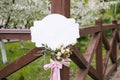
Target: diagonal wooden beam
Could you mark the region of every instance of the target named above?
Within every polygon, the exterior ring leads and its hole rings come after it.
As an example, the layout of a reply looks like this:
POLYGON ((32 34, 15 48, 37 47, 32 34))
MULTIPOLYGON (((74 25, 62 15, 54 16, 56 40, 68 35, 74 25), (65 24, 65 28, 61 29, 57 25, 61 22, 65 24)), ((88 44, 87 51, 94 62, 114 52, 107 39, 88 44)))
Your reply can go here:
POLYGON ((120 42, 120 35, 118 30, 117 33, 117 42, 120 42))
MULTIPOLYGON (((83 55, 82 56, 79 50, 78 50, 76 46, 72 46, 71 49, 73 53, 70 57, 75 64, 80 68, 81 72, 84 73, 88 66, 88 62, 86 60, 83 55)), ((90 67, 88 73, 92 78, 98 80, 99 79, 99 75, 98 75, 96 70, 91 66, 90 67)), ((81 77, 77 80, 81 80, 79 79, 82 78, 82 74, 80 76, 80 72, 78 76, 79 76, 81 77)), ((83 76, 84 76, 84 75, 83 74, 83 76)))
POLYGON ((105 34, 103 32, 102 34, 102 41, 104 45, 106 50, 110 50, 110 47, 109 42, 106 38, 105 34))
POLYGON ((93 36, 91 39, 86 51, 84 55, 85 59, 86 57, 87 63, 88 61, 91 65, 91 61, 93 57, 94 53, 94 52, 96 49, 99 43, 100 37, 101 39, 101 35, 102 34, 98 33, 94 35, 93 36))
POLYGON ((97 46, 98 46, 100 38, 101 38, 101 34, 100 33, 96 33, 92 38, 93 39, 91 39, 85 54, 84 57, 86 58, 84 58, 81 56, 80 55, 78 50, 76 48, 76 52, 73 53, 77 53, 72 57, 71 57, 74 62, 82 69, 83 69, 85 70, 81 70, 81 74, 85 74, 83 75, 84 76, 80 75, 79 79, 83 78, 81 79, 84 80, 87 74, 87 73, 94 79, 99 79, 99 76, 94 74, 98 74, 97 73, 94 69, 93 67, 92 69, 91 63, 94 55, 94 51, 95 51, 97 46), (75 57, 76 55, 76 59, 75 57), (94 71, 91 71, 92 70, 94 71))
POLYGON ((106 70, 106 73, 104 75, 104 80, 108 80, 108 79, 110 75, 113 71, 114 69, 115 71, 116 65, 117 64, 109 64, 106 70))
POLYGON ((116 28, 113 32, 113 37, 114 35, 113 40, 113 44, 111 45, 112 51, 110 55, 110 56, 112 63, 116 63, 117 61, 117 30, 116 28))
POLYGON ((41 51, 45 49, 43 48, 35 48, 33 49, 28 53, 25 55, 24 55, 15 61, 8 65, 4 68, 1 70, 0 71, 0 80, 1 80, 7 77, 13 73, 17 71, 30 63, 37 59, 43 55, 43 52, 39 53, 41 51), (40 56, 35 56, 38 54, 40 56))
POLYGON ((100 78, 99 79, 99 80, 103 80, 103 75, 104 77, 103 72, 103 61, 102 48, 102 32, 100 32, 101 36, 99 42, 97 46, 96 53, 96 67, 97 73, 98 73, 100 78))
POLYGON ((117 20, 113 20, 112 24, 113 23, 115 27, 115 29, 113 29, 114 35, 113 33, 114 39, 114 41, 112 47, 112 53, 110 54, 110 58, 113 64, 116 64, 116 66, 115 70, 117 70, 117 48, 118 36, 117 38, 118 27, 117 20))
POLYGON ((114 47, 113 47, 116 37, 116 30, 114 30, 111 37, 110 42, 109 41, 110 48, 107 52, 107 53, 104 58, 103 63, 104 65, 103 74, 105 74, 107 68, 107 64, 111 54, 114 47))

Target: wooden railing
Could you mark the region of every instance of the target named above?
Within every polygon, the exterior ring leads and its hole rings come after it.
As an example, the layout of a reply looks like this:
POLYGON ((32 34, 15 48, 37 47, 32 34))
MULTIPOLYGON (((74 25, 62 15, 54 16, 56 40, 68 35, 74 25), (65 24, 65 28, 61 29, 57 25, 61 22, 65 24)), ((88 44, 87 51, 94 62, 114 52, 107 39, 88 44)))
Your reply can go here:
MULTIPOLYGON (((93 79, 102 80, 103 80, 109 77, 110 74, 117 68, 117 64, 119 61, 120 57, 118 53, 118 52, 120 45, 120 37, 118 29, 119 29, 120 25, 119 23, 118 25, 116 20, 113 21, 113 24, 109 25, 102 25, 102 21, 101 20, 97 20, 95 26, 84 27, 79 29, 81 37, 86 36, 89 34, 91 34, 93 35, 91 39, 90 40, 89 44, 88 44, 86 52, 82 55, 79 50, 75 45, 70 47, 73 53, 70 57, 73 61, 79 68, 80 69, 78 72, 77 77, 76 75, 76 80, 85 80, 87 74, 91 76, 93 79), (107 40, 107 39, 104 32, 107 30, 112 30, 112 32, 110 40, 107 40), (92 67, 91 63, 93 59, 94 54, 96 54, 96 68, 93 68, 93 65, 92 67), (106 52, 105 56, 103 56, 102 49, 102 44, 103 44, 106 50, 106 52), (110 58, 111 62, 111 64, 108 64, 110 58)), ((45 49, 43 48, 35 48, 32 50, 27 54, 23 56, 17 60, 8 65, 0 71, 0 78, 1 80, 7 77, 11 74, 15 72, 23 67, 28 64, 32 62, 38 58, 42 56, 34 56, 34 54, 38 54, 38 51, 45 49)), ((1 29, 0 32, 0 39, 15 39, 26 40, 30 40, 31 38, 30 34, 30 30, 28 29, 21 30, 21 29, 14 30, 12 29, 1 29)), ((63 68, 64 68, 61 76, 63 76, 66 77, 66 80, 69 80, 69 69, 68 68, 64 66, 63 68), (68 78, 65 73, 65 76, 63 74, 63 72, 66 73, 68 74, 68 78)), ((42 52, 41 54, 43 54, 42 52)))
MULTIPOLYGON (((119 53, 118 51, 120 47, 120 38, 119 31, 120 23, 119 25, 115 19, 112 23, 112 24, 107 25, 103 25, 101 20, 97 20, 95 26, 83 27, 79 29, 80 37, 86 36, 90 34, 92 35, 92 36, 88 45, 86 51, 83 55, 81 53, 76 45, 72 46, 71 47, 72 54, 70 57, 73 62, 79 67, 79 71, 78 71, 76 76, 76 80, 85 80, 87 75, 89 75, 92 79, 99 80, 107 80, 110 75, 113 71, 117 69, 117 66, 120 61, 120 57, 118 53, 119 53), (107 30, 111 30, 112 31, 111 36, 112 37, 108 40, 104 32, 107 30), (96 66, 93 67, 91 64, 94 56, 95 54, 96 62, 96 66), (103 50, 103 46, 102 46, 103 44, 106 51, 106 54, 104 56, 102 51, 103 50), (110 62, 109 59, 111 60, 111 63, 108 62, 110 62)), ((42 52, 40 56, 33 56, 39 52, 37 51, 44 50, 44 48, 35 48, 30 51, 30 52, 25 55, 24 55, 15 61, 0 70, 0 80, 4 80, 10 75, 15 72, 42 56, 43 53, 42 52)), ((0 39, 14 39, 27 40, 31 40, 30 31, 29 29, 20 30, 22 29, 13 30, 9 29, 1 29, 0 32, 0 39)), ((68 12, 70 9, 70 5, 69 7, 70 1, 71 0, 52 0, 52 13, 59 13, 66 16, 67 17, 69 17, 70 13, 68 12)), ((63 67, 61 71, 61 80, 69 80, 69 68, 64 66, 63 67)))
POLYGON ((77 76, 76 80, 85 80, 87 74, 93 78, 93 79, 98 80, 108 80, 109 76, 113 71, 117 69, 117 63, 119 62, 120 58, 119 53, 118 55, 118 51, 120 46, 120 38, 118 29, 120 26, 120 24, 117 24, 117 21, 114 20, 112 25, 102 25, 102 23, 99 19, 97 22, 96 20, 96 26, 94 27, 87 27, 86 29, 86 27, 82 29, 81 27, 80 32, 80 34, 81 36, 85 36, 89 34, 93 34, 92 38, 91 38, 88 47, 87 45, 87 49, 83 56, 82 54, 81 56, 81 54, 78 48, 75 46, 72 47, 73 53, 73 55, 71 57, 72 60, 77 64, 80 69, 77 76), (112 32, 110 40, 108 40, 104 32, 107 30, 112 30, 112 32), (93 68, 93 66, 91 66, 91 63, 93 59, 94 54, 95 54, 96 60, 96 68, 93 68), (103 48, 102 44, 103 44, 106 51, 106 53, 104 53, 102 52, 103 48), (111 60, 111 65, 109 60, 109 59, 111 60), (105 56, 102 55, 105 54, 105 56))

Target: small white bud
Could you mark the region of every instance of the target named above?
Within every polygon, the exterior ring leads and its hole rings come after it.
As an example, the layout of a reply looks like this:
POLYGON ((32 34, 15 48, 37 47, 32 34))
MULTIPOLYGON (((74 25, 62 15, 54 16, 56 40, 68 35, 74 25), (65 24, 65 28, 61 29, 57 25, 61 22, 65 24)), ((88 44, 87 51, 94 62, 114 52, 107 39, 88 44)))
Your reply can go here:
POLYGON ((59 52, 55 55, 58 56, 60 57, 62 54, 63 53, 59 52))

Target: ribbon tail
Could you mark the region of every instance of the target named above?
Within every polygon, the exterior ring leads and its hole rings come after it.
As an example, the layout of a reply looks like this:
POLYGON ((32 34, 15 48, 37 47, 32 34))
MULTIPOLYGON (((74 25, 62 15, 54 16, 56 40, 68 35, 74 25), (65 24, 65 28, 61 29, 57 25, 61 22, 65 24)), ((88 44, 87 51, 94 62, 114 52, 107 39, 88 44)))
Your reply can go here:
POLYGON ((50 80, 53 80, 54 69, 51 69, 50 80))
POLYGON ((60 69, 56 68, 55 68, 53 72, 52 80, 60 80, 60 69))
POLYGON ((58 69, 58 80, 62 80, 60 78, 60 69, 58 69))

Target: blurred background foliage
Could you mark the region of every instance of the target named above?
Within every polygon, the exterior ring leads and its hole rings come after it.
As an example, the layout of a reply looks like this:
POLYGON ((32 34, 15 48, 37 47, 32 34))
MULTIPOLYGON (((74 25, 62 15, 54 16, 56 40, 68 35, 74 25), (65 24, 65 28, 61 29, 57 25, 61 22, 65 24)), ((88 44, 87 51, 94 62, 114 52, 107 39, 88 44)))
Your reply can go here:
MULTIPOLYGON (((0 27, 5 28, 30 28, 35 20, 40 20, 47 15, 50 14, 51 5, 51 0, 0 0, 0 27)), ((111 20, 115 19, 120 20, 120 0, 71 0, 71 17, 76 19, 76 20, 80 25, 81 26, 89 25, 94 24, 95 20, 99 19, 100 17, 103 21, 103 22, 107 23, 111 22, 111 20)))

